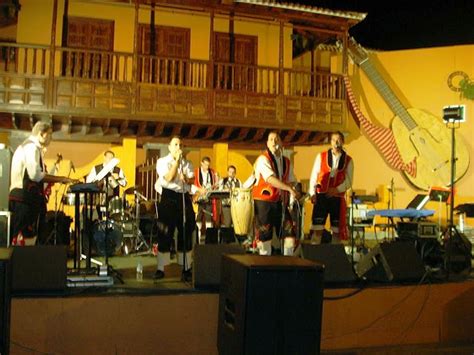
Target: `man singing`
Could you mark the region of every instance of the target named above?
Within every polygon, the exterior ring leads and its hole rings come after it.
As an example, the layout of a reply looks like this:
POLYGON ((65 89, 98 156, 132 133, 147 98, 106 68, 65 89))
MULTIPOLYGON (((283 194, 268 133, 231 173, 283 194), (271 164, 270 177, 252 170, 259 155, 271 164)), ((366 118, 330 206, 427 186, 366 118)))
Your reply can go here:
POLYGON ((168 144, 169 154, 157 160, 156 169, 158 176, 158 180, 154 187, 161 192, 161 200, 158 208, 159 220, 165 227, 161 229, 158 234, 158 243, 157 270, 154 276, 155 280, 164 278, 164 267, 170 263, 170 251, 175 229, 178 231, 178 243, 177 247, 178 255, 178 262, 184 265, 182 278, 187 282, 192 278, 190 267, 192 260, 192 234, 195 227, 195 217, 190 196, 191 186, 194 181, 194 175, 192 163, 183 157, 182 142, 180 137, 174 135, 168 144))
POLYGON ((290 160, 282 154, 281 141, 279 134, 272 130, 268 135, 266 145, 266 149, 257 159, 255 164, 254 173, 256 181, 252 191, 254 202, 257 245, 260 255, 271 255, 271 243, 274 227, 279 238, 284 240, 284 255, 292 255, 295 243, 291 219, 287 207, 288 200, 287 192, 294 198, 298 198, 299 194, 290 184, 296 182, 290 160))

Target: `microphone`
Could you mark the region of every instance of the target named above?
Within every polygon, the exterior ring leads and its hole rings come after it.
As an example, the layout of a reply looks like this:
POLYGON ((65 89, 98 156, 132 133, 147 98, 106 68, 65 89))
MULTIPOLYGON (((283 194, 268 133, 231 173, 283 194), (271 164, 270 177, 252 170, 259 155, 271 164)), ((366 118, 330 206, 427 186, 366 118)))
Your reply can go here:
POLYGON ((75 173, 76 172, 75 169, 74 165, 72 161, 70 161, 70 169, 75 173))

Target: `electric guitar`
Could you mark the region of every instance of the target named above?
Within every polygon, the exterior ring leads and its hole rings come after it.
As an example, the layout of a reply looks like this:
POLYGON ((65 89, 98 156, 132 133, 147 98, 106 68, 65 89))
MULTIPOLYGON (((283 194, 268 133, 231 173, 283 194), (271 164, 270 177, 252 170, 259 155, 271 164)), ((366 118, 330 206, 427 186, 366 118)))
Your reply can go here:
MULTIPOLYGON (((451 148, 452 133, 438 117, 419 109, 413 108, 405 108, 371 62, 367 52, 351 38, 348 48, 351 57, 357 65, 361 67, 396 116, 392 119, 391 128, 398 148, 404 162, 412 161, 416 156, 417 174, 412 176, 404 171, 405 175, 412 184, 421 189, 428 190, 432 186, 449 186, 451 182, 451 148)), ((458 138, 455 143, 456 165, 454 181, 460 179, 466 172, 469 166, 469 153, 465 144, 458 138)))

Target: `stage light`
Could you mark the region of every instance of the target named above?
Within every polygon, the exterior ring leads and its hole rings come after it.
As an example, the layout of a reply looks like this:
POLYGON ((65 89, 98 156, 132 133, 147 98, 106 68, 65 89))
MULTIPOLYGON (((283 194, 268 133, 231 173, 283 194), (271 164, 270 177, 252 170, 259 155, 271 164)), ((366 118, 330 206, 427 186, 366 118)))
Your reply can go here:
POLYGON ((443 109, 443 119, 446 123, 449 122, 465 122, 466 120, 466 109, 465 105, 453 105, 449 106, 444 106, 443 109))

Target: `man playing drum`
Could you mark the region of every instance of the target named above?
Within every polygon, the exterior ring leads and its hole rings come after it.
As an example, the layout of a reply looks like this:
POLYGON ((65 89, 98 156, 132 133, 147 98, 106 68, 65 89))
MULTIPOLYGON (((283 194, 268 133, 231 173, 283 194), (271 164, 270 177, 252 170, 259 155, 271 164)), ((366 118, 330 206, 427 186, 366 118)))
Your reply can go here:
POLYGON ((287 208, 288 204, 288 193, 294 198, 299 198, 299 193, 295 190, 291 184, 296 182, 290 160, 283 155, 280 136, 277 132, 271 131, 268 135, 266 145, 266 150, 257 158, 254 169, 254 175, 256 179, 252 192, 254 203, 257 246, 260 255, 271 255, 271 243, 274 227, 277 235, 280 239, 284 238, 284 255, 291 255, 295 246, 295 242, 291 219, 287 208))

